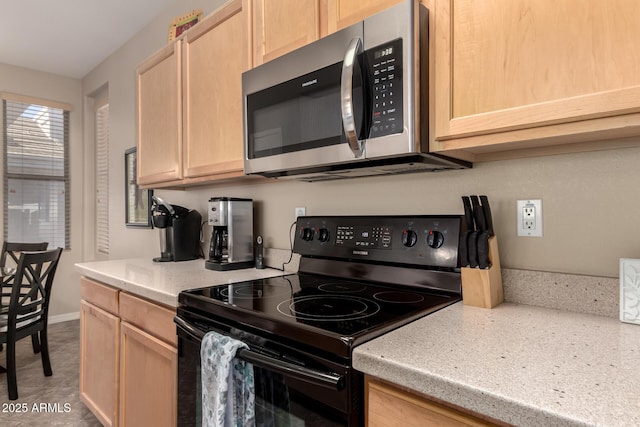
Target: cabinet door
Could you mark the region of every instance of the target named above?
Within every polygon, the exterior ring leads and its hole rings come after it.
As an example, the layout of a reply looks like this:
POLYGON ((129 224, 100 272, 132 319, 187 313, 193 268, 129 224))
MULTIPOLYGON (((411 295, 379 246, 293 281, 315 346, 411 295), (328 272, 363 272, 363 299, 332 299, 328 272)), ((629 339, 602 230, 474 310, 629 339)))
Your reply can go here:
POLYGON ((640 38, 640 3, 623 0, 563 0, 552 2, 529 0, 435 0, 434 4, 435 14, 435 101, 436 150, 465 149, 477 153, 499 149, 518 148, 529 146, 610 138, 638 134, 640 123, 640 53, 637 43, 640 38))
POLYGON ((367 379, 366 425, 370 427, 388 427, 392 426, 413 427, 463 427, 468 426, 482 427, 495 426, 494 424, 465 413, 408 393, 384 383, 367 379))
POLYGON ((139 185, 145 185, 182 179, 182 108, 181 63, 180 40, 157 52, 137 68, 137 160, 137 177, 139 185))
POLYGON ((317 40, 320 36, 320 0, 253 0, 253 65, 256 66, 317 40))
POLYGON ((85 301, 81 301, 80 326, 80 398, 104 426, 117 426, 118 422, 119 352, 119 344, 120 340, 119 331, 120 323, 119 318, 85 301))
POLYGON ((405 0, 327 0, 327 19, 328 33, 332 33, 353 24, 396 4, 405 0))
POLYGON ((194 177, 234 172, 242 176, 243 166, 242 72, 249 68, 248 23, 247 0, 236 0, 229 3, 193 28, 184 38, 184 79, 185 173, 186 177, 194 177))
POLYGON ((126 322, 121 322, 121 331, 120 376, 120 425, 125 426, 175 426, 177 422, 177 351, 175 347, 171 346, 126 322))

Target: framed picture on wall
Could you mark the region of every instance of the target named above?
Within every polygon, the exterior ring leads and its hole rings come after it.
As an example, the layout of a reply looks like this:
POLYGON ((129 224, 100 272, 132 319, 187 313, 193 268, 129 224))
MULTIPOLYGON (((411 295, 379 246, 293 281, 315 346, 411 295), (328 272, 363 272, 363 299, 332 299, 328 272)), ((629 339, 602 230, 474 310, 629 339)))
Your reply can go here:
POLYGON ((125 150, 125 157, 125 222, 127 227, 152 228, 151 215, 151 198, 154 190, 140 189, 137 184, 137 151, 135 147, 125 150))

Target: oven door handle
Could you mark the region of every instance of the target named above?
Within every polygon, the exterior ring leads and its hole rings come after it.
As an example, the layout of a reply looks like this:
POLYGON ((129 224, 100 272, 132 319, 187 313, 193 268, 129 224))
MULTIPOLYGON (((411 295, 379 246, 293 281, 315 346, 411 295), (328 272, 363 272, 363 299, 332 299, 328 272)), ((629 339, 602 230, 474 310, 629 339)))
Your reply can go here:
MULTIPOLYGON (((342 390, 345 386, 345 380, 344 375, 331 372, 325 372, 301 366, 272 357, 247 349, 240 349, 235 355, 245 361, 256 365, 277 373, 303 381, 334 390, 342 390)), ((205 333, 179 316, 174 316, 174 322, 179 328, 196 340, 201 342, 205 333)), ((225 334, 212 328, 216 333, 225 334)))

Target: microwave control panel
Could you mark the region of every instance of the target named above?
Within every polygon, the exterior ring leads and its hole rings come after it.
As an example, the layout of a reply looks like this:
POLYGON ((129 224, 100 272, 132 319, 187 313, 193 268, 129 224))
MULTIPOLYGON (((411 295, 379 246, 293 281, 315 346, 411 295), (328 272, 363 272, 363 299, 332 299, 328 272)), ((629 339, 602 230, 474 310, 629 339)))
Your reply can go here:
POLYGON ((373 138, 403 132, 403 95, 402 72, 403 72, 402 39, 397 39, 391 42, 369 49, 365 53, 369 70, 369 76, 372 92, 372 112, 369 138, 373 138))

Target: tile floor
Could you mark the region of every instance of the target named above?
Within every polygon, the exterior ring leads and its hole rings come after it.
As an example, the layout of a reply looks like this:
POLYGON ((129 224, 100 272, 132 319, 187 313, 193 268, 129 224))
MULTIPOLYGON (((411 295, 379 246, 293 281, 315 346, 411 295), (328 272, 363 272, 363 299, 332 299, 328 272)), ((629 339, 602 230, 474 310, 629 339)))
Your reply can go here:
MULTIPOLYGON (((43 426, 101 426, 100 423, 79 399, 79 320, 49 325, 49 346, 53 376, 44 377, 40 354, 34 354, 31 345, 31 340, 27 338, 18 342, 16 351, 17 367, 18 399, 14 401, 8 400, 6 374, 0 374, 0 426, 22 427, 43 426)), ((6 345, 0 353, 0 365, 6 366, 6 345)))

